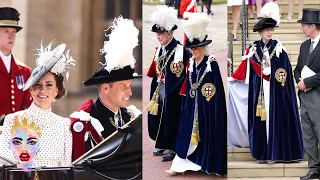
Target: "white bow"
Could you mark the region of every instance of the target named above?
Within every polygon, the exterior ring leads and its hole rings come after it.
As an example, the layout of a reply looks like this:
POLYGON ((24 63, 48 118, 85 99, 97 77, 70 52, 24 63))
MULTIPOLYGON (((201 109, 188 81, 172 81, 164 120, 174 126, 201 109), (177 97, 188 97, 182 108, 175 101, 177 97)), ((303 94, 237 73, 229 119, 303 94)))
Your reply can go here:
POLYGON ((275 48, 276 48, 276 55, 279 59, 280 54, 280 52, 281 54, 283 49, 286 53, 286 49, 281 42, 277 39, 278 42, 275 48))
POLYGON ((205 63, 207 64, 206 68, 206 72, 211 72, 212 71, 211 66, 210 62, 211 64, 211 62, 216 60, 216 59, 214 55, 210 55, 208 58, 207 62, 205 63))

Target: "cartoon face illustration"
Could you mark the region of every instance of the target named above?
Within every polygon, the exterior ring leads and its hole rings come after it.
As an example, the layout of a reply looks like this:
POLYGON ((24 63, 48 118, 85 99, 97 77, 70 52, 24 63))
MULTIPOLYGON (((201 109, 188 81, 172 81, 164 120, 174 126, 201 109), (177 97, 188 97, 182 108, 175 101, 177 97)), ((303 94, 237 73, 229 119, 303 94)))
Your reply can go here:
POLYGON ((11 135, 9 143, 9 147, 12 151, 15 158, 18 162, 20 167, 25 168, 30 168, 33 166, 35 157, 38 152, 39 152, 40 148, 40 141, 41 131, 38 125, 33 121, 28 121, 26 116, 23 116, 21 121, 19 121, 19 117, 15 115, 14 119, 14 123, 11 129, 11 135))

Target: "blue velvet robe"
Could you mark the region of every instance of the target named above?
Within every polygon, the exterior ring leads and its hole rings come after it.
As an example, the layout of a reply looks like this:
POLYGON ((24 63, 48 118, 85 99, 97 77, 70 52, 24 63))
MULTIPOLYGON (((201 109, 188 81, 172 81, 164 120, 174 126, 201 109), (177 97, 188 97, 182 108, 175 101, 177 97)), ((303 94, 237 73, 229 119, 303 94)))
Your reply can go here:
MULTIPOLYGON (((182 98, 179 93, 185 78, 185 68, 190 57, 190 53, 186 50, 184 50, 183 60, 184 64, 184 69, 180 77, 176 77, 176 75, 170 69, 170 65, 174 58, 174 53, 171 57, 165 68, 165 91, 164 104, 159 102, 158 114, 155 116, 148 113, 148 130, 150 138, 156 141, 155 147, 160 149, 164 149, 173 150, 175 149, 180 119, 181 107, 182 98)), ((168 57, 171 52, 180 42, 173 38, 171 42, 165 47, 168 57)), ((150 98, 151 99, 158 85, 156 74, 157 73, 153 73, 153 77, 151 85, 150 98)), ((161 55, 162 51, 161 49, 159 55, 161 55)))
MULTIPOLYGON (((296 95, 291 64, 286 52, 282 51, 279 58, 274 55, 270 61, 271 65, 270 84, 270 94, 269 117, 269 141, 267 144, 266 125, 266 121, 261 121, 261 117, 256 117, 256 108, 258 101, 260 88, 261 78, 253 68, 252 64, 250 62, 250 78, 248 100, 248 129, 250 149, 252 156, 257 160, 288 161, 303 159, 304 153, 302 138, 301 126, 299 116, 296 95), (280 68, 286 69, 287 76, 284 87, 275 79, 275 72, 280 68)), ((263 56, 261 49, 264 45, 263 41, 255 41, 257 52, 261 61, 263 56)), ((275 40, 271 40, 267 43, 267 47, 270 47, 269 53, 270 55, 278 42, 275 40)), ((260 64, 253 54, 253 60, 260 64)))
MULTIPOLYGON (((215 60, 211 64, 212 71, 207 73, 197 90, 198 106, 198 120, 200 140, 196 149, 192 154, 187 157, 187 154, 191 138, 194 120, 195 98, 191 98, 189 94, 190 89, 189 74, 188 70, 186 81, 186 95, 183 108, 183 112, 177 141, 176 152, 179 157, 184 159, 186 158, 198 165, 201 166, 201 170, 207 173, 215 173, 221 175, 227 174, 227 122, 226 103, 224 89, 218 64, 215 60), (205 83, 210 83, 214 85, 216 89, 215 95, 208 101, 206 99, 202 94, 201 89, 205 83)), ((208 56, 205 56, 202 62, 197 67, 199 69, 201 68, 199 75, 199 79, 206 69, 208 56)), ((194 64, 194 69, 192 73, 192 83, 196 83, 196 65, 194 64)))

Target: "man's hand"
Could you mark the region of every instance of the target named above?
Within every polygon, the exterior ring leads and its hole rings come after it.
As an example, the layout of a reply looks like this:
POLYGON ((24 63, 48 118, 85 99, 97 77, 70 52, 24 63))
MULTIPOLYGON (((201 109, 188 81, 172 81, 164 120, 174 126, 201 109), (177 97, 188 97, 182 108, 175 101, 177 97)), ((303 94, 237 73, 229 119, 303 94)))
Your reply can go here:
POLYGON ((313 88, 307 88, 303 90, 305 91, 303 92, 307 92, 313 88))
POLYGON ((306 87, 303 80, 301 80, 297 85, 298 88, 302 91, 303 91, 307 88, 306 87))

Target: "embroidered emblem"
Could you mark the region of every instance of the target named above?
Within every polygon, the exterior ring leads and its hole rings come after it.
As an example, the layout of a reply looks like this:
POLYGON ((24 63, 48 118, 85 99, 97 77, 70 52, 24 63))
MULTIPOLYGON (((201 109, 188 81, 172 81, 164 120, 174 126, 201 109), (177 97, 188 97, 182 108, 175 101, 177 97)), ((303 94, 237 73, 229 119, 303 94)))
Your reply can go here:
POLYGON ((277 81, 281 83, 282 87, 283 85, 284 87, 285 83, 287 77, 287 73, 285 69, 281 68, 279 68, 275 73, 275 77, 277 81))
POLYGON ((175 73, 177 78, 179 78, 182 72, 183 72, 184 66, 183 62, 179 61, 178 63, 174 63, 174 61, 172 61, 170 65, 170 70, 174 73, 175 73))
POLYGON ((214 85, 210 83, 207 83, 203 85, 201 91, 203 96, 207 98, 205 99, 208 101, 210 101, 211 98, 215 95, 216 91, 216 89, 214 85))

